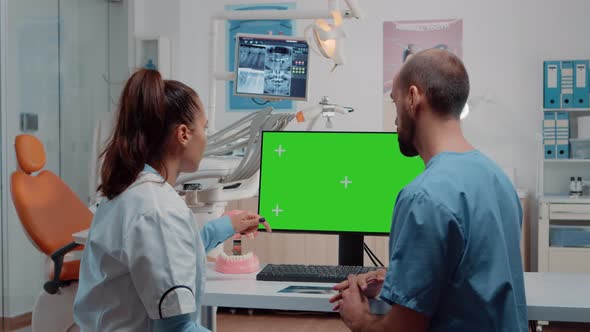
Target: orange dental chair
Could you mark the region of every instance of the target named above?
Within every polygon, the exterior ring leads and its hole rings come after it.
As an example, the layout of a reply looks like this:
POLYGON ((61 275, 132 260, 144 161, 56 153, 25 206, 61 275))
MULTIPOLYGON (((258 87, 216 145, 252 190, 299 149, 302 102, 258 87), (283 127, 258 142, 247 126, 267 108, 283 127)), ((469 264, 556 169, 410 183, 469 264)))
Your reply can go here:
POLYGON ((42 252, 52 259, 53 269, 36 302, 32 315, 32 331, 77 331, 73 318, 73 304, 77 288, 80 260, 65 261, 66 254, 78 251, 79 255, 83 247, 73 242, 72 234, 89 228, 93 216, 90 210, 60 178, 50 171, 42 169, 47 161, 43 145, 36 137, 29 135, 18 135, 15 140, 15 148, 19 169, 11 175, 11 192, 14 205, 25 232, 33 244, 42 252), (39 171, 37 175, 32 174, 39 171))

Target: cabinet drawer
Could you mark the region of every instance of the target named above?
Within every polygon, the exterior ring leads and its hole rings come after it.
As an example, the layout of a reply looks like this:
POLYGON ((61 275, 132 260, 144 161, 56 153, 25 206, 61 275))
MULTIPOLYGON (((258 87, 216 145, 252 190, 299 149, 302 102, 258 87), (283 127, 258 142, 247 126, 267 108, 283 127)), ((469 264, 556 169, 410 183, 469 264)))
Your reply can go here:
POLYGON ((590 248, 549 248, 549 272, 559 272, 582 273, 590 273, 590 248))
POLYGON ((549 218, 553 220, 590 220, 590 204, 551 204, 549 207, 549 218))

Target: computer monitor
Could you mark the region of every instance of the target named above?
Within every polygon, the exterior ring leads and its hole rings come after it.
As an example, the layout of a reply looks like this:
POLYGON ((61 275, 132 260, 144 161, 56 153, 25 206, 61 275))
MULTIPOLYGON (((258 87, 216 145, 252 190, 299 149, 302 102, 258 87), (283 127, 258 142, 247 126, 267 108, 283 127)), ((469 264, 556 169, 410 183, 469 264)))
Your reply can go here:
POLYGON ((362 235, 384 235, 389 233, 395 203, 398 193, 425 169, 421 158, 409 158, 402 155, 399 149, 396 133, 370 132, 281 132, 262 132, 262 147, 259 201, 259 214, 267 219, 274 231, 287 232, 308 232, 340 234, 340 265, 362 265, 362 235))
POLYGON ((305 39, 287 36, 236 34, 236 50, 234 94, 238 96, 276 100, 286 99, 295 100, 307 100, 308 83, 307 85, 309 48, 305 39))

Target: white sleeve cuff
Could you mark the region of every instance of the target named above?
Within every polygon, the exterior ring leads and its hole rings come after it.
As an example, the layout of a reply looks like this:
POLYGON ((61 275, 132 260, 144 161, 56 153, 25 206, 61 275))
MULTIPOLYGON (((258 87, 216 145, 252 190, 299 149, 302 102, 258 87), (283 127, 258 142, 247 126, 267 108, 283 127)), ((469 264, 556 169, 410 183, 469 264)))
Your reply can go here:
POLYGON ((175 286, 165 293, 160 300, 159 307, 159 311, 157 315, 158 316, 152 319, 161 319, 179 315, 192 313, 196 311, 196 305, 194 295, 191 289, 185 286, 175 286))

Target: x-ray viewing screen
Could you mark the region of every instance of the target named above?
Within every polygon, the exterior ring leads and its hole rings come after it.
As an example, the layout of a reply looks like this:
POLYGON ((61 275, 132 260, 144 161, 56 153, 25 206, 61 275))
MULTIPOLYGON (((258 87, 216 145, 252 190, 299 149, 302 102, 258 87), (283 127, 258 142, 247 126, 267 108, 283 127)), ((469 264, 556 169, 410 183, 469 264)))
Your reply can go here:
POLYGON ((307 100, 308 53, 309 49, 307 42, 303 39, 287 36, 243 35, 237 34, 236 65, 235 95, 247 97, 282 99, 307 100))
POLYGON ((267 220, 274 231, 287 232, 314 232, 337 233, 347 232, 369 234, 387 234, 390 230, 394 207, 398 193, 424 170, 423 161, 419 158, 407 158, 400 152, 397 134, 381 132, 300 132, 282 131, 274 132, 264 131, 262 136, 259 199, 259 214, 267 220))

